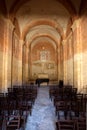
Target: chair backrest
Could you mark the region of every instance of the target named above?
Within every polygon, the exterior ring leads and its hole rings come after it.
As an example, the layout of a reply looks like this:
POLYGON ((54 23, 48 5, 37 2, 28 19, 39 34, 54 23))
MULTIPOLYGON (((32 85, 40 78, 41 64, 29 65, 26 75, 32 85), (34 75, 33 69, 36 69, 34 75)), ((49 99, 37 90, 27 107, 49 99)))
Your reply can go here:
POLYGON ((86 119, 84 118, 80 118, 82 119, 78 119, 77 122, 77 130, 86 130, 86 119))
POLYGON ((66 110, 66 106, 67 108, 66 103, 66 102, 61 100, 56 103, 56 107, 60 110, 66 110))
POLYGON ((8 122, 7 123, 6 130, 11 130, 9 129, 14 130, 21 128, 20 127, 20 119, 21 119, 19 115, 17 116, 13 116, 15 115, 11 116, 10 115, 8 122))
POLYGON ((75 122, 71 120, 60 120, 56 123, 57 127, 57 130, 75 130, 75 122))

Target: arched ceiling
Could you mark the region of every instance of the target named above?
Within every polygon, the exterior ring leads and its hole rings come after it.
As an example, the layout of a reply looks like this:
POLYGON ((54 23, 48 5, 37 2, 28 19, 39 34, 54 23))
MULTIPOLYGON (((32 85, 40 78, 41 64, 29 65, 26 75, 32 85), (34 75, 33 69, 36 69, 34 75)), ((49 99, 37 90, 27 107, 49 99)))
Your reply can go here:
POLYGON ((40 0, 34 1, 36 0, 32 0, 27 3, 22 6, 24 7, 22 7, 17 11, 16 16, 19 22, 20 28, 22 31, 26 24, 28 24, 30 22, 39 18, 41 18, 48 19, 46 18, 52 19, 59 23, 61 27, 65 29, 67 25, 67 20, 68 20, 70 16, 68 12, 61 4, 54 0, 46 0, 46 4, 44 0, 40 0), (39 5, 39 9, 38 7, 39 5))
POLYGON ((77 13, 79 13, 80 6, 81 2, 81 0, 71 0, 71 1, 73 4, 77 13))
MULTIPOLYGON (((23 4, 28 2, 32 0, 9 0, 9 1, 8 0, 5 0, 7 4, 9 12, 15 14, 19 10, 20 7, 23 6, 23 4)), ((77 2, 74 2, 74 0, 68 0, 68 1, 67 0, 54 0, 60 2, 61 4, 64 5, 65 7, 68 10, 68 12, 70 12, 70 14, 73 14, 76 13, 76 6, 75 7, 73 6, 74 4, 73 3, 75 3, 75 6, 77 4, 77 2)), ((80 2, 80 0, 78 0, 79 2, 78 3, 80 2)), ((46 0, 43 1, 46 2, 46 0)), ((49 4, 50 4, 50 1, 49 1, 49 4)), ((76 1, 76 0, 75 0, 76 1)), ((38 2, 38 1, 37 1, 38 2)))
POLYGON ((51 44, 56 51, 56 46, 55 42, 51 39, 47 37, 44 37, 44 40, 43 37, 40 37, 36 38, 33 42, 33 44, 31 44, 31 51, 32 49, 36 44, 41 43, 51 43, 51 44))
MULTIPOLYGON (((15 17, 19 25, 20 33, 21 36, 20 37, 25 40, 28 41, 27 43, 29 43, 29 41, 33 40, 33 38, 41 37, 42 39, 42 36, 46 36, 50 38, 52 37, 56 41, 62 40, 61 39, 61 38, 63 39, 67 31, 67 27, 69 19, 70 19, 76 15, 79 11, 80 6, 81 2, 81 0, 46 0, 9 0, 5 0, 6 5, 8 14, 9 14, 10 18, 14 19, 15 17), (77 5, 78 3, 78 7, 77 5)), ((59 43, 57 42, 56 42, 57 44, 59 43)))
MULTIPOLYGON (((52 27, 56 30, 58 30, 56 31, 60 34, 58 35, 64 36, 63 29, 58 22, 56 23, 57 22, 53 20, 48 18, 38 18, 40 19, 36 19, 31 21, 27 24, 23 30, 22 35, 22 36, 24 39, 27 34, 32 28, 37 26, 40 27, 41 25, 47 25, 52 27)), ((45 27, 46 26, 44 26, 44 27, 45 27)))
MULTIPOLYGON (((59 39, 55 39, 55 37, 53 37, 53 36, 49 34, 46 34, 42 33, 44 34, 39 34, 33 35, 31 39, 26 41, 27 42, 25 42, 28 47, 31 47, 31 45, 36 39, 40 38, 44 40, 45 37, 49 39, 55 43, 56 48, 58 48, 58 46, 60 42, 60 40, 59 39), (58 42, 58 40, 59 40, 59 41, 58 42)), ((51 43, 51 42, 50 41, 50 43, 51 43)))
POLYGON ((33 27, 28 33, 27 32, 26 39, 27 41, 31 41, 32 37, 34 37, 40 35, 48 35, 48 34, 53 37, 55 37, 53 38, 57 40, 60 39, 60 36, 58 32, 56 31, 58 30, 54 30, 56 29, 48 25, 40 25, 38 26, 33 27))

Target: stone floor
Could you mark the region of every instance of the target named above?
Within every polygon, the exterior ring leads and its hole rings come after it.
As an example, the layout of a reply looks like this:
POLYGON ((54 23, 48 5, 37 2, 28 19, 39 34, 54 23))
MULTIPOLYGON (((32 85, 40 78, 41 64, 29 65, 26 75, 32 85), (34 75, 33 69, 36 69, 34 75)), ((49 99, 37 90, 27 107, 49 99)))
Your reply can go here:
POLYGON ((40 86, 38 89, 38 93, 37 98, 33 107, 32 111, 32 115, 28 117, 25 130, 55 130, 55 123, 56 119, 55 114, 55 109, 52 101, 50 100, 49 95, 49 87, 47 86, 40 86))

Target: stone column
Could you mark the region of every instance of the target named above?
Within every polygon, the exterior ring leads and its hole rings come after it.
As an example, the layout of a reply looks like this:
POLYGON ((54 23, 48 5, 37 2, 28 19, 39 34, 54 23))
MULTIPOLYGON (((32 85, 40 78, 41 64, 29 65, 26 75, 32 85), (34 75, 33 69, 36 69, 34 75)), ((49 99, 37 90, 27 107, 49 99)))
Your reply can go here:
POLYGON ((26 68, 26 83, 28 83, 28 77, 29 67, 28 63, 29 65, 28 59, 29 61, 28 57, 29 59, 29 50, 27 45, 26 47, 26 64, 25 62, 26 68))
POLYGON ((28 71, 29 73, 28 67, 29 69, 28 62, 28 57, 29 51, 28 53, 29 49, 28 48, 24 43, 23 48, 23 68, 22 66, 23 70, 22 69, 23 74, 22 79, 23 77, 22 81, 23 79, 23 84, 27 83, 28 81, 28 71))
POLYGON ((8 87, 11 87, 11 66, 12 52, 12 47, 13 37, 14 27, 13 23, 9 20, 7 20, 9 19, 5 20, 5 26, 4 41, 4 47, 3 54, 4 52, 3 63, 3 90, 1 91, 6 92, 8 87))
POLYGON ((74 53, 74 86, 77 87, 79 92, 81 91, 82 83, 82 52, 81 54, 82 48, 81 34, 81 30, 80 21, 81 23, 80 19, 79 19, 75 21, 72 26, 73 34, 73 39, 74 53))
POLYGON ((12 86, 16 85, 17 87, 18 83, 18 68, 19 54, 19 38, 15 32, 14 33, 13 41, 13 45, 12 52, 13 50, 12 61, 12 86))
POLYGON ((57 63, 57 81, 59 81, 59 77, 58 70, 58 47, 57 46, 56 51, 57 63))
MULTIPOLYGON (((61 51, 60 51, 60 45, 58 46, 58 82, 61 79, 61 59, 60 58, 61 58, 61 54, 60 55, 61 51)), ((60 43, 61 44, 61 43, 60 43)))
POLYGON ((4 61, 5 56, 4 58, 4 52, 5 48, 4 47, 5 35, 6 29, 5 31, 6 25, 5 27, 6 20, 0 13, 0 92, 4 91, 3 83, 4 81, 4 63, 5 59, 4 61))
POLYGON ((29 56, 28 54, 29 58, 28 56, 29 60, 28 58, 29 70, 29 80, 31 83, 32 74, 32 70, 31 57, 31 46, 27 47, 29 48, 29 56))
POLYGON ((64 40, 62 41, 63 49, 63 63, 64 73, 63 77, 64 85, 68 84, 67 83, 67 45, 66 40, 64 40))
POLYGON ((30 81, 30 72, 31 74, 30 64, 31 60, 30 53, 31 52, 29 46, 28 47, 28 81, 30 81))
POLYGON ((73 47, 72 36, 72 32, 70 32, 70 34, 65 38, 67 39, 62 41, 63 46, 63 50, 64 62, 63 60, 64 66, 64 78, 65 84, 68 84, 73 85, 73 47))
POLYGON ((63 67, 63 47, 61 43, 60 48, 60 80, 63 80, 63 75, 64 73, 63 70, 64 72, 63 67))
POLYGON ((22 53, 22 84, 26 83, 25 82, 25 78, 24 80, 25 74, 25 44, 23 44, 22 53))
POLYGON ((22 63, 23 58, 22 60, 23 54, 23 46, 24 42, 25 41, 21 40, 19 42, 19 53, 18 66, 18 85, 22 85, 22 66, 23 68, 22 63))

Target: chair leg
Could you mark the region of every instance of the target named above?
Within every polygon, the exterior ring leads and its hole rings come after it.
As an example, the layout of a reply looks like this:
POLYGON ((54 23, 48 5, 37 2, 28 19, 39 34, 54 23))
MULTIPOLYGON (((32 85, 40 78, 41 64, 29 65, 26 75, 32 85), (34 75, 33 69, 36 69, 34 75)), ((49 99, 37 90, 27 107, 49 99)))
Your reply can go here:
POLYGON ((58 119, 60 119, 59 110, 58 112, 58 119))
POLYGON ((66 120, 67 118, 67 111, 64 111, 64 116, 66 120))

